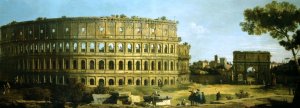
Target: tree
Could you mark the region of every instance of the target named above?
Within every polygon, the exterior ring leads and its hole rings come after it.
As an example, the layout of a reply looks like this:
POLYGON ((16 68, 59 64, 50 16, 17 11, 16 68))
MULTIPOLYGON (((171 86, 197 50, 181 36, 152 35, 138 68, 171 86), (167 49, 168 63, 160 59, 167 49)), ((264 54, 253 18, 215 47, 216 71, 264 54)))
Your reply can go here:
POLYGON ((299 52, 300 42, 300 31, 299 27, 300 19, 300 9, 299 9, 294 5, 287 2, 278 2, 274 1, 272 2, 267 4, 263 7, 256 6, 255 8, 251 9, 246 9, 244 12, 245 21, 240 23, 240 27, 241 26, 243 31, 248 32, 249 35, 257 35, 268 34, 273 38, 278 40, 280 45, 284 47, 285 47, 285 49, 292 52, 294 60, 295 60, 297 66, 297 70, 299 74, 300 73, 300 69, 299 62, 297 56, 298 50, 299 52))

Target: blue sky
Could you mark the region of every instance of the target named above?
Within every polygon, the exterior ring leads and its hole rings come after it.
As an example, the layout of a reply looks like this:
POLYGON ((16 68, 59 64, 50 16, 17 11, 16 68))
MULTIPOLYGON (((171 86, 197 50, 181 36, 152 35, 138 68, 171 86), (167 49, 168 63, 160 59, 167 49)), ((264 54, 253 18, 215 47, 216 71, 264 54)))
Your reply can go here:
MULTIPOLYGON (((77 16, 109 16, 113 14, 124 14, 128 16, 136 16, 154 18, 165 16, 169 19, 179 21, 177 34, 181 37, 183 42, 187 42, 191 44, 191 48, 190 53, 192 57, 191 61, 204 60, 213 60, 214 55, 218 55, 221 57, 226 57, 228 61, 232 61, 233 51, 238 50, 244 51, 248 50, 255 51, 259 50, 264 51, 270 51, 272 56, 272 61, 281 62, 284 58, 292 56, 290 52, 285 50, 283 47, 279 46, 278 42, 267 35, 261 36, 250 36, 246 33, 241 31, 239 23, 243 21, 243 11, 247 8, 252 8, 256 6, 263 6, 273 0, 0 0, 0 25, 6 24, 14 20, 19 21, 33 20, 40 17, 54 18, 64 16, 76 17, 77 16)), ((300 5, 300 0, 284 0, 296 5, 299 9, 300 5)))

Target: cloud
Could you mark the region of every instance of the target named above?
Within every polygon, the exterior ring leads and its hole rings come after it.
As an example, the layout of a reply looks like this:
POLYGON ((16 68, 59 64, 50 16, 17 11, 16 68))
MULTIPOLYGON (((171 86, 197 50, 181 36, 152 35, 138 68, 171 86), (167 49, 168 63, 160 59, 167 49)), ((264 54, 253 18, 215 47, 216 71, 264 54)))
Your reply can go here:
POLYGON ((194 22, 192 22, 188 24, 188 26, 189 30, 196 33, 197 34, 201 34, 209 32, 208 31, 208 29, 201 25, 194 22))

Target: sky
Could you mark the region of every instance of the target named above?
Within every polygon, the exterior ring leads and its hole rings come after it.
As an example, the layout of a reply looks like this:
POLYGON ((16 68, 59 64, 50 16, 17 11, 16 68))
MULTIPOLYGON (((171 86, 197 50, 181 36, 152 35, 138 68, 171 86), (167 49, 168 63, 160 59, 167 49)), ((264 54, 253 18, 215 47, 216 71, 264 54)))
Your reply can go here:
MULTIPOLYGON (((124 14, 127 16, 134 16, 145 17, 154 19, 160 17, 165 16, 169 19, 179 21, 177 34, 182 38, 182 42, 188 42, 191 46, 190 53, 192 62, 200 60, 213 60, 215 55, 221 57, 225 57, 229 61, 233 61, 233 51, 268 51, 272 54, 271 61, 282 62, 286 58, 291 58, 292 56, 291 51, 286 51, 283 47, 279 45, 277 40, 273 39, 267 35, 260 36, 250 35, 242 31, 239 25, 244 19, 243 13, 245 9, 257 6, 263 6, 266 4, 271 2, 273 0, 0 0, 0 25, 4 25, 14 20, 19 22, 20 21, 34 20, 38 17, 56 18, 63 16, 71 17, 86 16, 110 16, 114 14, 124 14)), ((300 0, 283 0, 289 2, 300 8, 300 0)), ((276 0, 279 1, 284 1, 282 0, 276 0)))

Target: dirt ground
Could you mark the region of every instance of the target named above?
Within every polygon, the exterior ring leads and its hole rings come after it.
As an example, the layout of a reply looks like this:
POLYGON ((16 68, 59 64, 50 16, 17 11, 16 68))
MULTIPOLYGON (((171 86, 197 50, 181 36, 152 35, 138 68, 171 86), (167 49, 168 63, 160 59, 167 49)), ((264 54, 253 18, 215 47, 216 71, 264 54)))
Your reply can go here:
POLYGON ((190 103, 189 102, 187 99, 190 94, 189 90, 190 91, 198 89, 205 94, 206 98, 206 103, 209 103, 216 100, 216 96, 215 96, 218 91, 220 91, 222 98, 221 96, 221 100, 227 100, 226 97, 226 96, 230 96, 234 99, 238 99, 237 98, 235 95, 235 93, 239 93, 241 89, 242 90, 249 93, 249 98, 253 98, 268 97, 280 95, 289 95, 289 89, 284 87, 279 86, 275 88, 271 89, 263 89, 263 86, 261 85, 233 85, 225 84, 219 85, 221 84, 213 85, 205 85, 193 83, 188 85, 188 89, 184 90, 176 90, 172 92, 165 92, 163 91, 160 93, 168 95, 173 97, 172 102, 171 100, 172 105, 176 105, 182 101, 184 98, 186 101, 186 103, 190 103))

